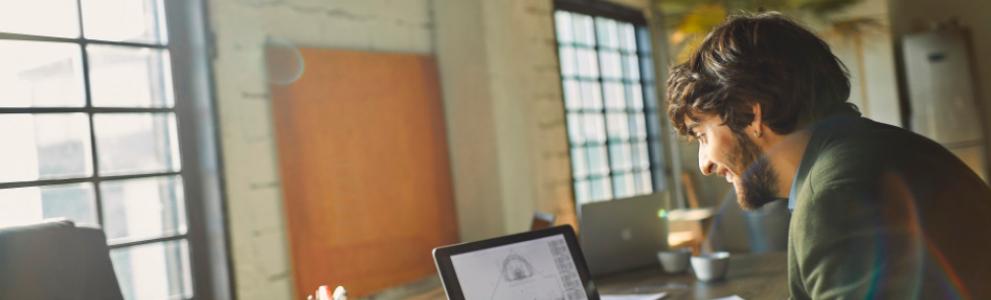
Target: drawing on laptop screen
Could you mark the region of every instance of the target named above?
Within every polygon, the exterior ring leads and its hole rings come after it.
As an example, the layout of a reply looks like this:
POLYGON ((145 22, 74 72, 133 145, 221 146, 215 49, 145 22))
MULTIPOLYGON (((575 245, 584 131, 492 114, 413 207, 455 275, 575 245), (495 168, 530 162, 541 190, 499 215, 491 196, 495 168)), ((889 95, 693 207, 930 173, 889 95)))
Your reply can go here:
POLYGON ((451 260, 463 294, 467 300, 516 299, 588 299, 566 242, 562 234, 548 237, 466 253, 451 256, 451 260))

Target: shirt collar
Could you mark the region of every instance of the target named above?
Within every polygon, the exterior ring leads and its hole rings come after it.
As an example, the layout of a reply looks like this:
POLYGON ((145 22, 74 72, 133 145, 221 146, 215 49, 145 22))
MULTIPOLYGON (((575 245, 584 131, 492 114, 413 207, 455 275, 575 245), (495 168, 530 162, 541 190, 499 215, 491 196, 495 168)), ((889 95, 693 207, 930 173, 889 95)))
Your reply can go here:
POLYGON ((789 211, 790 212, 794 210, 796 202, 797 191, 798 181, 800 180, 804 180, 804 178, 800 179, 798 174, 796 174, 796 176, 793 180, 788 197, 788 203, 787 207, 789 211))
POLYGON ((796 206, 799 187, 804 183, 812 159, 810 153, 811 147, 811 138, 810 143, 807 147, 795 176, 793 179, 792 183, 788 197, 788 207, 789 212, 793 211, 796 206))
POLYGON ((793 211, 797 204, 798 191, 804 182, 815 159, 815 153, 817 152, 815 140, 815 129, 814 127, 807 145, 795 176, 792 181, 792 183, 788 197, 788 206, 789 212, 793 211))

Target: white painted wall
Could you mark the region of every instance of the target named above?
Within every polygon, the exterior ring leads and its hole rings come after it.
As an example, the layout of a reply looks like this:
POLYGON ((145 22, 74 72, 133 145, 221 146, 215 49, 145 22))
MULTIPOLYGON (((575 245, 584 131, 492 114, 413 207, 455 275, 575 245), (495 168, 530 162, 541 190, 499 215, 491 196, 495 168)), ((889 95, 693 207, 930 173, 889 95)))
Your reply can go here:
POLYGON ((495 127, 496 117, 492 109, 493 103, 489 57, 483 20, 487 17, 482 11, 483 3, 478 1, 446 0, 435 0, 436 52, 445 111, 451 160, 453 184, 461 240, 475 240, 500 234, 504 226, 501 181, 501 165, 497 159, 498 143, 495 127))
POLYGON ((293 289, 278 171, 275 140, 273 134, 270 105, 263 54, 266 38, 272 37, 302 46, 424 53, 432 53, 432 25, 428 0, 360 0, 338 1, 304 0, 209 0, 210 20, 217 44, 217 55, 214 65, 216 88, 226 182, 228 218, 236 293, 239 299, 290 299, 293 289))

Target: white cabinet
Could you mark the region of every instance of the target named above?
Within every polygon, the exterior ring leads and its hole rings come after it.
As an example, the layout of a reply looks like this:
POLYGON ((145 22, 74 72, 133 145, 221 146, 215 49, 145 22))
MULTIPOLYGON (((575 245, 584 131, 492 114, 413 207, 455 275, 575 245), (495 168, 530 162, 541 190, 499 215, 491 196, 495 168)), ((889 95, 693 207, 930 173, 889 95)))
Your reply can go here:
POLYGON ((911 129, 940 143, 956 154, 983 178, 987 179, 987 146, 984 133, 980 106, 975 94, 973 65, 968 48, 966 31, 958 28, 947 28, 904 36, 902 49, 911 108, 910 125, 911 129))

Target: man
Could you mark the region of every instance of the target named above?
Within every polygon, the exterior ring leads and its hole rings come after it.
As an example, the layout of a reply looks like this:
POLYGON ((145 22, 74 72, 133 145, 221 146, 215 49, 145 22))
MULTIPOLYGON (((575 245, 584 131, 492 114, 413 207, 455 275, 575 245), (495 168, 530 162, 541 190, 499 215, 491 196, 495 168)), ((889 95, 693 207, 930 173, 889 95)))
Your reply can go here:
POLYGON ((785 197, 792 212, 788 241, 789 288, 793 299, 872 298, 897 299, 991 299, 991 189, 961 161, 938 144, 908 131, 862 118, 854 105, 846 102, 851 90, 845 67, 814 34, 775 12, 734 17, 713 30, 687 62, 673 68, 668 83, 668 112, 678 132, 698 140, 700 172, 724 177, 734 186, 739 204, 748 210, 785 197))

